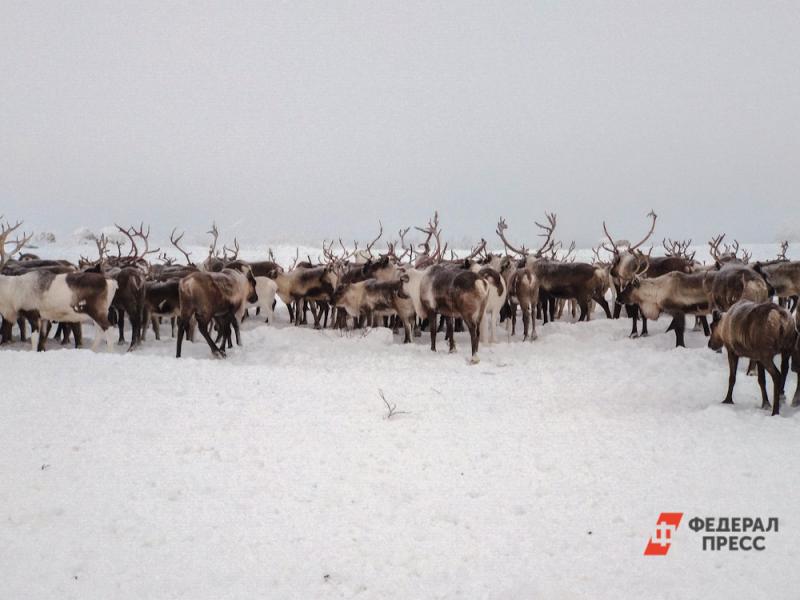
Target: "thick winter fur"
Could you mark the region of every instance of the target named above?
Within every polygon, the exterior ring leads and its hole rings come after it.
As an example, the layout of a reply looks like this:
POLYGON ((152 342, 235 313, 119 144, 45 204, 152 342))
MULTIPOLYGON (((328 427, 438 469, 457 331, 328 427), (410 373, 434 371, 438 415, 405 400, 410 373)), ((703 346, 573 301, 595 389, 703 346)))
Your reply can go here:
POLYGON ((539 283, 541 294, 551 298, 575 299, 580 309, 579 321, 587 320, 589 301, 594 300, 604 309, 607 317, 611 319, 611 313, 604 295, 607 288, 607 279, 603 273, 603 269, 587 263, 573 263, 539 259, 528 263, 539 283))
MULTIPOLYGON (((41 351, 45 349, 46 333, 49 329, 49 321, 54 321, 74 323, 89 320, 94 321, 106 335, 110 349, 113 343, 113 334, 108 317, 109 308, 117 289, 117 282, 97 273, 77 273, 55 274, 46 270, 34 270, 18 276, 10 276, 0 275, 0 314, 7 320, 14 322, 22 311, 34 311, 39 314, 38 333, 30 336, 34 347, 41 351)), ((94 349, 99 344, 100 336, 95 336, 94 349)))
MULTIPOLYGON (((694 271, 695 265, 692 259, 680 256, 648 257, 636 249, 635 251, 623 251, 616 255, 609 268, 609 275, 617 293, 631 282, 635 277, 646 278, 654 278, 673 272, 690 273, 694 271)), ((638 320, 639 314, 637 305, 626 305, 627 312, 632 319, 631 337, 638 337, 638 320)), ((617 300, 614 309, 614 318, 618 318, 621 311, 622 304, 617 300)), ((642 335, 647 336, 647 317, 642 317, 642 335)))
POLYGON ((415 316, 414 304, 410 297, 403 291, 403 282, 398 280, 392 281, 380 281, 376 279, 369 280, 339 285, 333 295, 333 302, 336 307, 344 309, 349 316, 357 319, 362 316, 370 316, 377 313, 384 315, 396 314, 403 323, 405 336, 404 343, 410 343, 412 323, 415 316))
POLYGON ((210 337, 209 327, 214 319, 222 326, 231 326, 235 330, 237 343, 240 344, 239 324, 248 303, 257 301, 254 279, 247 268, 245 273, 232 269, 224 269, 219 272, 201 272, 193 273, 182 279, 179 284, 180 316, 178 323, 178 332, 176 356, 180 357, 183 336, 190 321, 194 316, 197 322, 198 328, 215 356, 225 356, 224 344, 219 348, 210 337))
POLYGON ((621 302, 627 305, 636 304, 645 318, 652 320, 658 319, 663 312, 674 317, 670 327, 676 333, 676 346, 684 346, 685 314, 704 315, 709 314, 709 301, 705 286, 705 273, 685 273, 676 271, 658 277, 641 279, 635 278, 621 291, 619 297, 621 302))
POLYGON ((167 281, 155 281, 147 282, 145 288, 145 315, 143 321, 142 339, 144 340, 147 323, 151 323, 156 339, 160 340, 160 333, 159 318, 163 317, 168 318, 172 321, 179 316, 180 309, 179 280, 175 279, 167 281))
POLYGON ((712 270, 706 271, 705 286, 711 305, 711 309, 723 312, 727 310, 741 299, 750 300, 754 302, 765 302, 770 296, 772 291, 764 275, 748 265, 732 262, 724 264, 719 270, 712 270))
POLYGON ((266 316, 266 321, 271 324, 274 324, 274 308, 276 293, 277 295, 278 285, 274 280, 267 276, 255 276, 255 286, 257 298, 256 306, 260 307, 266 316))
POLYGON ((539 283, 533 270, 527 266, 515 270, 509 282, 509 299, 512 305, 519 305, 522 313, 524 333, 523 341, 528 340, 532 341, 537 340, 535 311, 539 301, 539 283))
MULTIPOLYGON (((304 303, 312 301, 329 302, 335 288, 338 283, 338 276, 332 266, 320 266, 316 267, 301 265, 286 273, 279 273, 275 279, 278 287, 277 294, 288 307, 294 305, 294 319, 295 325, 299 325, 301 321, 300 316, 302 312, 304 303)), ((315 312, 315 328, 320 328, 319 313, 315 312)))
MULTIPOLYGON (((729 365, 729 378, 728 391, 723 403, 733 403, 733 394, 739 357, 746 357, 758 362, 758 379, 762 395, 762 408, 769 408, 765 379, 765 371, 769 373, 773 381, 772 415, 779 414, 780 399, 788 372, 789 361, 793 354, 796 362, 798 351, 798 337, 795 320, 789 311, 771 302, 758 303, 740 299, 728 311, 712 324, 712 333, 708 344, 711 349, 720 350, 723 346, 727 349, 729 365), (773 361, 775 355, 781 355, 781 371, 776 367, 773 361)), ((800 385, 795 394, 796 402, 800 393, 800 385)))
POLYGON ((447 266, 437 264, 423 269, 407 269, 400 279, 404 282, 403 290, 412 298, 416 314, 421 318, 430 320, 431 350, 436 351, 436 317, 440 314, 447 318, 448 337, 451 352, 456 351, 453 333, 453 317, 461 317, 470 334, 472 350, 471 362, 478 363, 479 327, 484 314, 489 293, 487 281, 472 272, 453 265, 447 266))
MULTIPOLYGON (((484 343, 491 344, 496 342, 496 329, 499 323, 501 311, 506 302, 508 291, 506 280, 503 276, 503 274, 493 267, 482 267, 477 272, 478 276, 485 280, 488 286, 488 293, 486 307, 481 323, 480 336, 484 343)), ((509 259, 506 262, 500 265, 500 269, 509 269, 514 268, 509 259)))

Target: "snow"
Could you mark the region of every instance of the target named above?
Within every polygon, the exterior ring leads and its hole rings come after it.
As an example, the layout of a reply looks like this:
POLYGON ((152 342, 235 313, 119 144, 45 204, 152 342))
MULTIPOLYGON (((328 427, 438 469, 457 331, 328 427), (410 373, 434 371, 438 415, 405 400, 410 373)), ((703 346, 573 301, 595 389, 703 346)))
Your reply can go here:
MULTIPOLYGON (((184 344, 184 357, 178 360, 166 325, 160 343, 149 334, 144 347, 134 353, 62 349, 53 341, 44 355, 18 343, 0 350, 3 390, 0 400, 0 598, 509 598, 582 598, 793 597, 799 583, 796 542, 800 513, 792 493, 800 484, 800 475, 791 466, 800 433, 800 417, 788 406, 774 419, 761 409, 756 379, 740 373, 733 406, 721 405, 727 382, 727 360, 706 348, 703 334, 687 331, 687 349, 676 349, 665 318, 652 325, 650 338, 628 340, 629 321, 558 322, 539 327, 540 338, 532 344, 498 330, 499 344, 480 347, 481 364, 468 366, 468 334, 457 334, 458 353, 448 355, 442 333, 437 354, 430 353, 427 333, 409 346, 383 328, 346 334, 290 326, 285 308, 279 305, 276 327, 251 318, 243 325, 243 347, 233 349, 226 360, 213 360, 205 343, 184 344), (687 522, 691 516, 779 516, 781 532, 768 534, 764 552, 704 552, 687 522), (660 512, 685 512, 668 557, 641 556, 660 512), (404 413, 388 418, 379 390, 404 413)), ((786 391, 794 392, 795 374, 791 374, 786 391)))

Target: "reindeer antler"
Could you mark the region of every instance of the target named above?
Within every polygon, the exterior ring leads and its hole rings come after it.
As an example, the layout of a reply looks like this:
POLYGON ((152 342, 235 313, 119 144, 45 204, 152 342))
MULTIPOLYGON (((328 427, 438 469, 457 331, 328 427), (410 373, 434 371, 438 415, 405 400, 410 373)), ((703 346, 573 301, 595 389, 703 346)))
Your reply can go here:
POLYGON ((509 250, 523 257, 528 255, 529 251, 524 245, 519 248, 515 248, 508 240, 505 236, 504 232, 508 229, 505 219, 501 217, 497 224, 496 233, 504 244, 507 255, 509 250))
POLYGON ((652 210, 646 215, 652 219, 650 228, 644 238, 636 244, 629 246, 629 250, 634 250, 643 244, 651 237, 654 232, 657 216, 655 212, 652 210))
POLYGON ((480 243, 472 249, 471 253, 464 260, 470 260, 474 258, 482 253, 485 253, 485 249, 487 245, 487 241, 484 239, 482 237, 480 243))
POLYGON ((719 249, 720 245, 724 239, 726 234, 724 233, 714 237, 708 242, 710 255, 717 261, 719 261, 721 256, 719 249))
POLYGON ((175 248, 183 254, 186 260, 188 266, 194 265, 189 257, 191 253, 184 250, 179 244, 184 236, 185 232, 175 238, 176 228, 171 231, 170 237, 170 241, 175 248))
POLYGON ((132 235, 140 238, 144 243, 144 250, 142 254, 136 257, 143 259, 146 255, 151 254, 155 254, 159 252, 161 248, 157 248, 153 250, 149 250, 149 244, 150 226, 148 225, 147 231, 145 234, 143 230, 144 226, 142 221, 138 230, 133 227, 130 228, 132 235))
POLYGON ((215 256, 217 243, 218 242, 219 232, 215 222, 212 222, 212 227, 209 231, 205 232, 212 235, 212 242, 210 245, 208 258, 211 258, 215 256))
POLYGON ((19 221, 12 227, 8 221, 3 226, 2 222, 3 216, 0 214, 0 270, 12 259, 13 255, 23 248, 33 237, 33 233, 26 236, 23 231, 22 240, 18 239, 11 242, 7 241, 9 234, 19 228, 23 222, 19 221), (4 247, 8 244, 15 244, 14 248, 8 253, 4 247))
POLYGON ((427 234, 426 240, 420 246, 425 248, 425 254, 436 262, 440 262, 445 251, 448 245, 442 246, 441 241, 441 236, 442 230, 439 226, 439 218, 438 211, 435 211, 433 220, 429 220, 427 227, 414 227, 419 231, 427 234), (436 240, 436 249, 431 255, 429 243, 432 237, 436 240))
POLYGON ((545 237, 545 241, 535 253, 535 256, 540 257, 546 252, 548 252, 554 245, 552 238, 557 222, 555 213, 550 213, 544 212, 548 221, 548 225, 543 225, 535 221, 535 225, 544 231, 544 233, 539 234, 539 237, 545 237))
POLYGON ((371 250, 375 243, 379 241, 383 234, 383 228, 382 223, 379 219, 379 224, 380 228, 379 233, 376 238, 371 241, 373 242, 368 243, 365 250, 371 258, 373 255, 371 250))
POLYGON ((130 231, 131 228, 126 229, 121 227, 117 224, 115 224, 118 230, 125 235, 128 239, 131 245, 128 256, 125 258, 136 259, 138 256, 138 249, 135 242, 134 238, 130 231))
POLYGON ((238 257, 239 252, 240 248, 237 238, 235 236, 234 241, 234 247, 232 250, 225 245, 223 245, 223 258, 227 261, 235 261, 238 257), (228 255, 229 251, 231 254, 230 258, 228 255))
POLYGON ((780 250, 777 256, 777 259, 783 261, 789 261, 786 254, 788 250, 789 244, 788 240, 780 242, 780 250))

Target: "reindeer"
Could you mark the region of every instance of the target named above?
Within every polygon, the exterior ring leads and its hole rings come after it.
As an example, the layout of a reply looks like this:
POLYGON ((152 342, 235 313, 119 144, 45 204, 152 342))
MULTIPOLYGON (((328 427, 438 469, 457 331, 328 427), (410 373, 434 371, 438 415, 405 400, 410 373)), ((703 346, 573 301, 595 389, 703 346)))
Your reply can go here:
MULTIPOLYGON (((45 270, 34 270, 18 275, 0 275, 0 313, 6 321, 14 322, 21 313, 25 312, 36 315, 36 331, 31 337, 33 348, 44 352, 51 321, 75 323, 88 319, 93 320, 105 334, 110 349, 112 348, 111 327, 108 317, 109 308, 117 288, 117 282, 106 278, 99 273, 55 273, 45 270)), ((32 238, 32 234, 8 243, 8 236, 22 225, 19 221, 13 226, 0 224, 0 272, 7 263, 11 255, 19 251, 32 238), (5 248, 9 244, 14 244, 15 248, 9 254, 5 248)), ((92 349, 97 349, 101 337, 96 335, 92 349)))
POLYGON ((137 230, 135 227, 123 228, 117 224, 117 229, 128 238, 130 246, 128 255, 123 257, 118 247, 118 257, 109 256, 107 249, 108 239, 101 235, 97 242, 99 259, 91 264, 83 256, 81 261, 86 272, 97 272, 108 276, 117 281, 118 285, 112 304, 115 311, 119 332, 118 344, 125 344, 124 327, 124 318, 127 313, 131 326, 131 340, 128 351, 132 351, 140 345, 145 313, 145 289, 146 277, 150 269, 146 257, 151 254, 156 254, 160 249, 149 250, 150 228, 145 233, 143 222, 137 230), (135 240, 137 238, 142 240, 144 248, 141 254, 135 240))
POLYGON ((788 307, 791 313, 796 311, 800 294, 800 261, 791 261, 787 258, 788 242, 781 242, 781 249, 776 259, 766 262, 756 264, 755 268, 761 268, 769 283, 773 287, 781 305, 788 307))
POLYGON ((415 314, 413 300, 403 291, 403 280, 383 281, 374 279, 340 284, 336 289, 332 297, 332 303, 338 308, 342 308, 352 319, 358 319, 363 316, 369 317, 376 313, 392 313, 397 315, 403 324, 405 336, 403 343, 411 343, 412 324, 415 314))
MULTIPOLYGON (((723 404, 734 404, 732 395, 735 384, 739 357, 746 357, 758 362, 758 381, 762 397, 762 409, 770 408, 766 387, 765 371, 769 373, 773 382, 772 416, 779 414, 781 397, 788 372, 789 361, 792 356, 796 366, 800 357, 798 349, 798 334, 794 318, 789 311, 771 302, 752 302, 748 300, 739 300, 722 317, 716 312, 712 325, 712 330, 708 345, 715 350, 720 350, 724 346, 727 350, 729 369, 728 389, 723 404), (776 367, 773 361, 775 355, 781 355, 781 371, 776 367)), ((794 397, 793 405, 800 399, 800 381, 794 397)))
POLYGON ((705 284, 706 291, 709 296, 712 310, 724 312, 741 299, 750 300, 754 302, 766 302, 775 292, 760 264, 752 266, 748 264, 749 254, 745 253, 739 258, 739 244, 735 241, 733 246, 725 245, 723 251, 719 252, 719 246, 725 235, 716 236, 709 244, 711 254, 715 261, 715 268, 706 271, 705 284))
MULTIPOLYGON (((652 249, 646 254, 638 249, 653 235, 657 219, 655 212, 651 210, 647 215, 651 220, 650 227, 644 238, 635 245, 623 240, 615 240, 609 232, 604 220, 603 230, 610 243, 610 247, 603 243, 600 247, 613 254, 609 273, 617 293, 617 301, 615 305, 614 318, 619 318, 622 306, 619 301, 619 291, 635 278, 655 278, 672 272, 691 273, 694 269, 694 252, 690 255, 685 254, 692 241, 666 243, 666 239, 662 240, 667 256, 659 257, 651 257, 652 249)), ((638 324, 639 311, 637 305, 626 305, 626 311, 632 320, 631 338, 639 337, 638 324)), ((647 318, 642 315, 642 336, 648 336, 647 318)))
POLYGON ((685 314, 706 315, 710 312, 708 295, 705 288, 706 272, 686 273, 679 271, 673 271, 660 276, 642 278, 635 276, 619 291, 619 301, 627 305, 637 305, 644 318, 655 320, 663 313, 671 315, 673 320, 666 331, 674 330, 676 338, 676 346, 684 348, 685 314))
POLYGON ((547 214, 548 225, 534 222, 544 233, 538 234, 546 239, 532 255, 524 245, 518 248, 511 244, 505 234, 507 227, 505 220, 501 218, 497 226, 496 232, 506 247, 506 252, 510 251, 520 257, 523 265, 531 270, 538 282, 543 309, 544 323, 548 323, 548 309, 551 321, 555 315, 555 300, 561 298, 577 300, 580 310, 579 322, 588 319, 589 301, 594 300, 603 308, 608 318, 611 318, 610 310, 604 297, 607 279, 601 268, 587 263, 554 261, 545 256, 555 245, 553 236, 557 223, 556 214, 547 214))
POLYGON ((434 264, 423 269, 409 268, 399 277, 403 284, 403 291, 412 298, 416 315, 428 320, 431 337, 431 350, 436 352, 436 315, 441 314, 446 317, 447 330, 450 352, 455 352, 455 345, 452 318, 459 317, 463 320, 469 332, 471 341, 471 363, 478 364, 479 329, 488 298, 488 286, 485 280, 478 275, 470 271, 449 266, 434 264))
POLYGON ((232 327, 235 333, 237 346, 241 344, 239 325, 247 304, 256 302, 255 281, 249 269, 245 267, 244 272, 226 268, 219 272, 211 272, 199 271, 188 275, 179 282, 180 315, 178 322, 178 333, 176 349, 176 357, 180 358, 183 338, 191 319, 195 318, 199 330, 211 349, 213 357, 225 357, 225 341, 229 336, 228 327, 232 327), (209 327, 215 320, 223 333, 222 343, 220 347, 210 338, 209 327))

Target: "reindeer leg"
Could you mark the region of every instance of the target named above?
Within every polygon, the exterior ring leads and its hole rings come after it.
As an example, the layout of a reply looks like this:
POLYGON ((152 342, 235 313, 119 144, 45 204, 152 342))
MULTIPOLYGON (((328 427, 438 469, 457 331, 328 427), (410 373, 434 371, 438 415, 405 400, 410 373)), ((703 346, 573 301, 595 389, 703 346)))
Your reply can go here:
MULTIPOLYGON (((36 345, 36 350, 39 352, 44 352, 46 348, 46 344, 50 331, 52 325, 51 321, 44 319, 39 319, 39 333, 36 345)), ((33 340, 33 336, 31 339, 33 340)))
POLYGON ((619 300, 619 296, 621 291, 618 285, 614 283, 615 293, 615 301, 614 305, 613 318, 616 319, 620 318, 621 313, 622 305, 619 300))
POLYGON ((186 330, 186 326, 185 322, 183 318, 178 318, 177 325, 178 326, 176 348, 176 358, 181 358, 181 353, 182 345, 184 334, 186 330))
POLYGON ((766 370, 764 366, 761 362, 757 362, 757 374, 758 382, 761 392, 762 402, 761 409, 769 409, 770 405, 766 388, 766 381, 765 374, 766 370))
POLYGON ((586 316, 588 311, 588 301, 584 298, 580 298, 578 301, 579 305, 580 313, 578 321, 581 322, 586 320, 586 316))
POLYGON ((531 306, 526 303, 521 303, 522 318, 523 324, 523 342, 528 340, 529 332, 529 326, 531 319, 531 306))
POLYGON ((772 416, 778 415, 780 408, 780 401, 783 390, 782 389, 782 375, 776 367, 771 357, 766 365, 766 369, 769 373, 772 379, 773 385, 773 393, 772 416))
POLYGON ((20 333, 20 341, 25 343, 26 339, 26 330, 27 332, 26 324, 26 320, 25 316, 21 316, 17 318, 17 323, 20 333))
POLYGON ((431 345, 431 350, 435 352, 436 350, 436 337, 437 333, 436 320, 436 312, 428 312, 428 323, 430 331, 431 345))
POLYGON ((471 345, 471 355, 470 364, 477 364, 479 361, 478 353, 479 345, 479 333, 477 324, 468 319, 464 319, 470 335, 471 345))
POLYGON ((685 315, 681 313, 674 316, 666 332, 673 330, 676 336, 676 347, 685 347, 684 335, 685 329, 685 315))
POLYGON ((218 357, 225 357, 225 351, 224 347, 220 349, 216 344, 211 338, 209 333, 208 328, 209 323, 203 321, 198 318, 197 321, 197 326, 201 334, 206 341, 210 348, 213 356, 218 357))
POLYGON ((704 314, 698 318, 703 330, 705 337, 709 337, 710 335, 710 330, 707 318, 704 314))
POLYGON ((736 380, 739 357, 729 349, 727 353, 729 367, 728 390, 725 398, 722 403, 725 404, 734 404, 732 395, 736 380))
POLYGON ((446 336, 449 343, 449 353, 456 353, 456 348, 454 340, 454 321, 453 317, 446 317, 446 327, 447 331, 446 336))
POLYGON ((789 370, 790 364, 790 352, 781 352, 780 387, 780 394, 781 398, 785 399, 785 385, 789 370))
POLYGON ((74 323, 68 324, 64 331, 67 338, 68 338, 71 330, 72 335, 74 339, 74 346, 76 349, 81 347, 83 343, 82 334, 82 326, 80 322, 76 322, 74 323))
POLYGON ((638 328, 638 306, 634 304, 635 305, 626 305, 626 311, 632 321, 632 329, 629 337, 634 338, 639 337, 638 328))
POLYGON ((754 373, 753 372, 756 367, 756 361, 752 359, 751 358, 749 362, 747 368, 746 375, 750 376, 754 373))
POLYGON ((404 331, 404 339, 403 344, 407 344, 412 342, 411 335, 412 328, 410 320, 404 317, 402 320, 404 331))
POLYGON ((609 305, 607 301, 604 296, 599 294, 593 297, 594 301, 598 303, 602 307, 607 318, 611 320, 612 316, 609 305))
POLYGON ((0 344, 7 344, 11 342, 13 337, 12 330, 13 326, 11 321, 2 317, 2 326, 0 329, 0 344))
POLYGON ((237 346, 242 346, 240 334, 240 326, 238 321, 235 315, 231 315, 231 323, 233 327, 234 332, 237 346))
POLYGON ((117 316, 117 322, 119 330, 119 335, 118 344, 121 345, 125 343, 124 331, 125 315, 125 310, 122 308, 116 308, 117 316))

